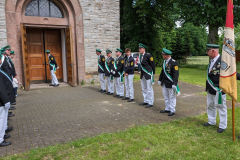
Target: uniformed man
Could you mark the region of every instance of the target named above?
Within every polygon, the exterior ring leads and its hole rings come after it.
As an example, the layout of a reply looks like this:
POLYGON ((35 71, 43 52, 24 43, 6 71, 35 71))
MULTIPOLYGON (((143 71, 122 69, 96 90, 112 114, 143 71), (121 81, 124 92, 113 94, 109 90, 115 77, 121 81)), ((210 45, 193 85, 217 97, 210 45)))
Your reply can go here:
POLYGON ((114 88, 113 73, 112 75, 111 70, 113 70, 114 66, 114 59, 112 57, 112 51, 110 50, 106 50, 107 56, 107 58, 105 64, 105 74, 107 82, 108 88, 108 92, 105 94, 112 95, 114 94, 114 88))
POLYGON ((12 60, 14 58, 15 54, 13 50, 11 50, 10 55, 11 56, 8 56, 10 64, 11 64, 12 68, 13 79, 16 75, 16 73, 14 64, 12 60))
POLYGON ((57 69, 59 68, 57 64, 54 56, 50 54, 50 51, 48 50, 46 50, 46 52, 48 56, 50 69, 51 75, 52 80, 51 85, 48 86, 52 86, 56 87, 60 85, 59 84, 56 74, 56 69, 57 69))
MULTIPOLYGON (((5 72, 0 69, 0 104, 0 147, 7 146, 11 144, 11 142, 6 142, 5 139, 10 138, 10 137, 11 136, 6 134, 6 128, 8 115, 8 111, 10 107, 10 100, 13 88, 11 84, 12 80, 11 79, 5 72)), ((1 69, 2 63, 2 56, 0 53, 0 67, 1 69)), ((7 130, 8 133, 10 131, 8 130, 7 130)))
POLYGON ((139 52, 140 54, 139 59, 140 57, 141 74, 140 78, 141 80, 142 92, 144 100, 144 102, 139 104, 140 106, 145 105, 146 105, 145 108, 149 108, 153 106, 154 100, 154 94, 152 85, 154 84, 155 65, 154 60, 151 54, 146 52, 147 47, 144 44, 140 43, 139 44, 139 52))
POLYGON ((125 100, 129 99, 128 102, 130 102, 134 101, 134 90, 133 86, 134 70, 134 59, 131 55, 131 49, 127 48, 125 50, 126 55, 124 63, 124 67, 125 81, 126 93, 126 97, 121 100, 125 100))
POLYGON ((114 62, 114 67, 112 73, 113 73, 115 82, 116 94, 114 97, 121 98, 125 97, 124 96, 124 84, 123 80, 124 74, 124 58, 122 56, 123 51, 122 50, 117 48, 116 53, 116 58, 114 62))
POLYGON ((98 56, 98 70, 101 87, 100 93, 101 91, 101 93, 106 92, 106 88, 105 73, 105 59, 104 55, 101 54, 101 50, 100 49, 96 49, 96 53, 98 56))
MULTIPOLYGON (((10 56, 11 49, 9 45, 6 46, 2 48, 1 47, 1 52, 3 56, 2 57, 2 63, 1 67, 2 71, 3 71, 9 76, 12 81, 13 79, 13 77, 15 73, 13 72, 15 72, 14 65, 12 64, 9 56, 10 56)), ((11 105, 16 105, 16 99, 14 90, 13 88, 10 101, 11 103, 11 105)), ((12 117, 15 116, 15 115, 11 113, 13 112, 9 112, 8 117, 12 117)), ((12 129, 8 127, 7 126, 6 124, 6 129, 7 131, 11 131, 12 129)), ((10 111, 11 110, 17 109, 14 107, 10 107, 10 111)))
POLYGON ((226 95, 223 91, 222 94, 222 105, 219 105, 215 103, 215 98, 217 98, 216 93, 217 88, 219 88, 220 71, 221 63, 221 57, 219 54, 219 49, 220 45, 211 44, 207 44, 207 54, 211 60, 208 67, 208 74, 206 83, 207 99, 207 108, 208 122, 202 125, 206 126, 215 125, 216 125, 216 121, 217 111, 218 109, 220 120, 220 122, 219 127, 217 131, 218 133, 222 133, 227 127, 227 110, 226 99, 226 95))
POLYGON ((1 49, 3 51, 2 54, 3 55, 2 60, 3 58, 1 69, 6 73, 7 73, 10 78, 13 79, 13 69, 12 69, 13 67, 10 62, 10 58, 9 58, 11 50, 9 45, 6 46, 1 49))
POLYGON ((158 84, 162 86, 163 95, 165 100, 165 110, 161 110, 160 113, 169 113, 168 116, 172 116, 175 114, 176 100, 176 94, 179 94, 178 82, 179 72, 178 65, 177 61, 172 58, 171 57, 172 53, 170 50, 163 48, 162 56, 164 60, 163 67, 160 75, 159 78, 158 84))

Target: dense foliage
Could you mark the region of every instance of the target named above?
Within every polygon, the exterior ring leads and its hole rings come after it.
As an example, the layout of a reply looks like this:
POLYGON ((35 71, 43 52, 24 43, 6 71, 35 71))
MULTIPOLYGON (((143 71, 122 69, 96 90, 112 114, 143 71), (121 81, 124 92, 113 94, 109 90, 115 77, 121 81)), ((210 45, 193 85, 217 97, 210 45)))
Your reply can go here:
MULTIPOLYGON (((226 19, 226 15, 227 1, 217 0, 200 0, 196 1, 182 0, 169 0, 165 1, 161 0, 120 0, 121 38, 121 48, 131 48, 133 52, 138 52, 138 43, 143 43, 148 47, 147 51, 153 55, 157 66, 160 66, 162 62, 161 57, 162 48, 170 49, 173 53, 173 57, 178 60, 182 60, 181 62, 186 62, 186 56, 201 56, 206 54, 206 43, 215 43, 222 44, 223 34, 219 37, 218 33, 219 27, 224 27, 226 19), (181 28, 174 23, 181 21, 182 23, 181 28), (206 28, 209 27, 209 34, 207 33, 206 28)), ((236 3, 240 5, 240 1, 234 0, 234 22, 237 23, 240 19, 240 8, 236 3)), ((240 25, 236 25, 235 30, 237 48, 240 48, 240 25)))

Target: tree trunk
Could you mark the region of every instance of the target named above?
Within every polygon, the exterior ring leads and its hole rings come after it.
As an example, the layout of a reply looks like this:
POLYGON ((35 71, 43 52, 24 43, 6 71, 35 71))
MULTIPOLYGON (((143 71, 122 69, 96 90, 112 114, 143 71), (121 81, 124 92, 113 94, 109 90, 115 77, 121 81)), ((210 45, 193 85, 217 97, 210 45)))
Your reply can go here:
POLYGON ((209 36, 208 34, 209 40, 209 44, 217 44, 218 42, 218 28, 220 28, 212 25, 209 25, 209 36))

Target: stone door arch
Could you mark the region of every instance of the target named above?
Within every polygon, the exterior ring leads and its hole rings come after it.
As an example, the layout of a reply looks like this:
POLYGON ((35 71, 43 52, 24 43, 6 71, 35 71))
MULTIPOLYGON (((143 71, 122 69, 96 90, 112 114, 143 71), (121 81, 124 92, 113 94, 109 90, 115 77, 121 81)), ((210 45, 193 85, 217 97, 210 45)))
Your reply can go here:
POLYGON ((5 7, 6 24, 7 32, 7 41, 13 50, 15 50, 16 56, 13 60, 14 60, 16 70, 19 76, 18 77, 21 83, 23 80, 23 69, 22 56, 21 33, 21 23, 27 26, 43 27, 50 28, 63 28, 68 26, 72 26, 72 43, 75 62, 74 63, 74 69, 75 81, 78 85, 82 80, 86 81, 85 66, 84 40, 83 23, 83 16, 82 11, 79 0, 52 0, 61 10, 64 14, 64 18, 60 19, 59 18, 41 17, 33 17, 25 16, 25 9, 28 4, 32 0, 6 0, 5 7))

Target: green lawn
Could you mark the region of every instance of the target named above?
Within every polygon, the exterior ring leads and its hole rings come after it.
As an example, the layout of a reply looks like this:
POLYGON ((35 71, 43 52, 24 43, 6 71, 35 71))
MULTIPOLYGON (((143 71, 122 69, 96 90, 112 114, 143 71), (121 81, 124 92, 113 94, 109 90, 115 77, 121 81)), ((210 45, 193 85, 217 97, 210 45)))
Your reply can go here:
MULTIPOLYGON (((220 134, 216 132, 218 126, 203 127, 202 124, 207 121, 207 116, 205 115, 180 119, 160 124, 152 124, 145 126, 134 127, 120 132, 100 135, 92 138, 88 138, 65 144, 52 146, 45 148, 33 149, 25 153, 1 158, 10 160, 19 159, 25 160, 26 159, 57 159, 73 159, 71 160, 80 159, 89 159, 93 160, 98 159, 130 159, 134 160, 141 159, 199 159, 199 160, 206 159, 239 159, 240 157, 239 146, 240 148, 238 138, 236 142, 232 142, 231 114, 231 110, 228 110, 228 126, 227 130, 220 134)), ((236 136, 240 135, 240 125, 236 125, 236 136)), ((236 115, 240 115, 240 108, 236 108, 236 115)), ((236 124, 240 124, 240 119, 236 118, 236 124)), ((218 119, 217 125, 218 125, 219 121, 218 119)))

